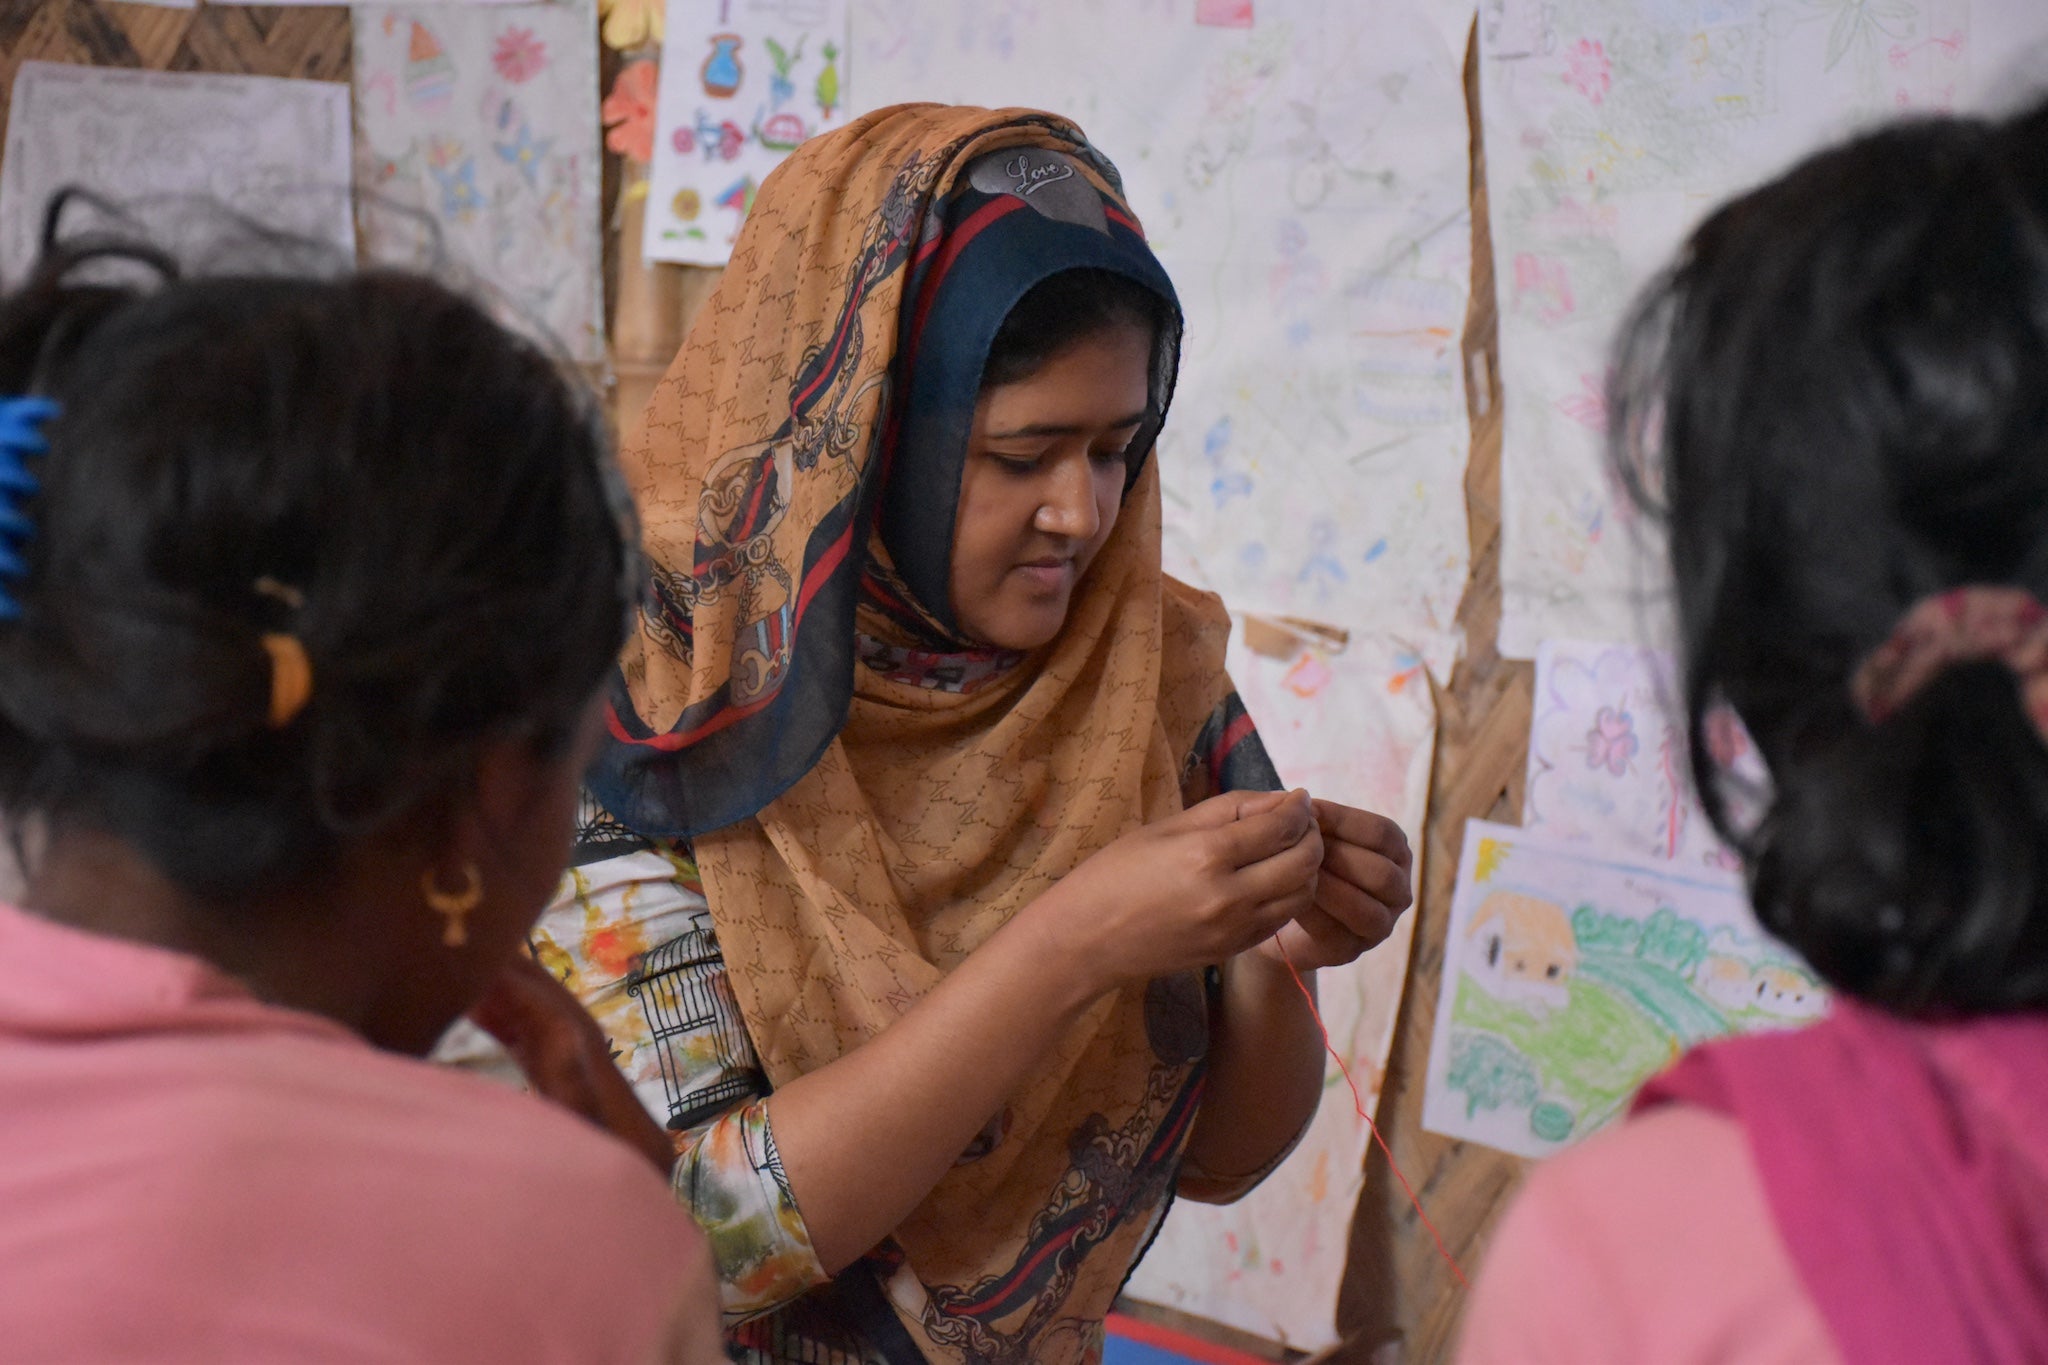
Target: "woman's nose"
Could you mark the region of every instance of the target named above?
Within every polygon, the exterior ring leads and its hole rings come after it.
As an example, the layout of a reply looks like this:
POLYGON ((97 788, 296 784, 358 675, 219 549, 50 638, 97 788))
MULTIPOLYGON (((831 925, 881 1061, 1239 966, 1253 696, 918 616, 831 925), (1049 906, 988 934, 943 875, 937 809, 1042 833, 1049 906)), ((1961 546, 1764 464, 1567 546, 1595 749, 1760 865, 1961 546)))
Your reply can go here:
POLYGON ((1064 457, 1055 462, 1042 493, 1043 500, 1034 517, 1034 527, 1045 533, 1083 541, 1093 538, 1101 523, 1087 455, 1077 457, 1064 457))

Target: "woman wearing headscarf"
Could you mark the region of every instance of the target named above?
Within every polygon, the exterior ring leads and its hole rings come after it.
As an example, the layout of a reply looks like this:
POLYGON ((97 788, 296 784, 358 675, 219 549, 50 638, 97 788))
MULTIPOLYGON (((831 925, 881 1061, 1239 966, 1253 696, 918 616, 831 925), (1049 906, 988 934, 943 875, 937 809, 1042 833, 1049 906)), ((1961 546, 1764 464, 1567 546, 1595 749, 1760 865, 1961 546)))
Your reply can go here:
POLYGON ((1397 827, 1365 812, 1283 793, 1222 666, 1228 623, 1219 601, 1162 575, 1155 441, 1172 392, 1181 333, 1178 306, 1110 167, 1068 122, 1028 112, 909 105, 871 115, 802 147, 763 185, 717 291, 650 405, 645 443, 627 458, 656 575, 623 661, 569 888, 536 937, 536 952, 586 1001, 610 1052, 677 1139, 676 1193, 713 1236, 734 1347, 750 1361, 1069 1361, 1099 1356, 1103 1316, 1174 1196, 1235 1199, 1280 1161, 1308 1122, 1321 1089, 1322 1047, 1302 979, 1379 943, 1409 900, 1409 850, 1397 827))

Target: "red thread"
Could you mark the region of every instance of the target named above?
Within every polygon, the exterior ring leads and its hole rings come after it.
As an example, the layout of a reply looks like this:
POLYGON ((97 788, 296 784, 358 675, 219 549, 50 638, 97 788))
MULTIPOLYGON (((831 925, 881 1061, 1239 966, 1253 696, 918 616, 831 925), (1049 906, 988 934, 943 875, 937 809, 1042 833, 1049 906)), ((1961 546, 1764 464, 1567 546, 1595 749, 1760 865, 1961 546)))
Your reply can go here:
POLYGON ((1276 939, 1276 944, 1295 984, 1306 1002, 1329 1055, 1334 1059, 1353 1096, 1356 1112, 1366 1123, 1375 1141, 1386 1157, 1389 1166, 1423 1225, 1429 1232, 1440 1254, 1460 1286, 1469 1291, 1470 1286, 1457 1262, 1448 1250, 1441 1235, 1426 1213, 1418 1196, 1396 1163, 1393 1154, 1363 1102, 1362 1095, 1343 1057, 1335 1047, 1317 1006, 1313 993, 1308 989, 1285 946, 1276 939))

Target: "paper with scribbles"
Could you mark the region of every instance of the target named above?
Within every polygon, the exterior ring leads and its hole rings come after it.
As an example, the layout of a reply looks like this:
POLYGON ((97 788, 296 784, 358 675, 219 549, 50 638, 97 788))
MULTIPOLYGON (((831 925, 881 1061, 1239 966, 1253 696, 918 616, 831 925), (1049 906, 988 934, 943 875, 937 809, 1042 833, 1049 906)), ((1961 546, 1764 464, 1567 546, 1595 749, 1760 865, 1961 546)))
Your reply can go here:
MULTIPOLYGON (((144 235, 180 254, 206 251, 229 228, 214 207, 333 247, 339 258, 353 259, 354 239, 349 196, 350 125, 347 86, 329 82, 250 76, 112 69, 28 61, 15 73, 0 180, 0 278, 17 282, 37 256, 47 203, 59 188, 76 184, 130 211, 144 235)), ((66 223, 99 221, 88 209, 66 223)))

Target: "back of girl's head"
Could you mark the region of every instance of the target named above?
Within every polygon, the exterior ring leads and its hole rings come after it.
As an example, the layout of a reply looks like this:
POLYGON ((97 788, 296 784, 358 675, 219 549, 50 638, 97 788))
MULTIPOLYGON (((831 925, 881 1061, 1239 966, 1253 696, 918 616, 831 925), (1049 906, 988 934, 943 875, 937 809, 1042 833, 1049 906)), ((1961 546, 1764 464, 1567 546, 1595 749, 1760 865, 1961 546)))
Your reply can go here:
POLYGON ((61 410, 46 426, 24 578, 0 585, 23 612, 0 626, 0 807, 62 829, 83 826, 122 839, 199 897, 222 902, 317 874, 354 840, 419 813, 423 800, 458 790, 480 741, 518 735, 548 747, 568 738, 621 643, 632 585, 615 481, 593 400, 551 360, 433 281, 400 273, 184 278, 146 246, 51 246, 33 276, 0 304, 0 395, 47 395, 61 410), (311 699, 284 725, 271 725, 272 664, 264 633, 295 635, 311 663, 311 699), (109 256, 149 283, 100 284, 109 256))
POLYGON ((1746 854, 1758 915, 1840 989, 1908 1014, 1996 1011, 2048 1004, 2048 748, 2025 714, 2015 673, 1997 662, 1954 664, 1879 722, 1851 701, 1850 678, 1918 601, 1961 585, 2016 585, 2048 600, 2048 110, 2008 123, 1943 118, 1895 125, 1814 157, 1779 180, 1721 209, 1698 230, 1668 276, 1647 292, 1620 343, 1610 397, 1616 458, 1639 496, 1667 513, 1695 773, 1712 820, 1746 854), (1734 827, 1707 741, 1712 708, 1729 703, 1748 726, 1772 775, 1760 818, 1734 827))

